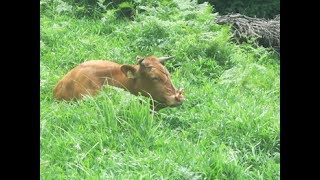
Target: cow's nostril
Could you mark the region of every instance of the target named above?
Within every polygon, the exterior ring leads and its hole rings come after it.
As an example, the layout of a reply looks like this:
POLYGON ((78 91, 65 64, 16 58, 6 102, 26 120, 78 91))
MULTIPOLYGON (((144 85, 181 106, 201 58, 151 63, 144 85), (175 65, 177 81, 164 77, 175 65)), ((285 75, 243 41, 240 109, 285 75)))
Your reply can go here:
POLYGON ((179 102, 183 100, 183 95, 182 97, 181 92, 180 92, 175 96, 175 100, 179 102))

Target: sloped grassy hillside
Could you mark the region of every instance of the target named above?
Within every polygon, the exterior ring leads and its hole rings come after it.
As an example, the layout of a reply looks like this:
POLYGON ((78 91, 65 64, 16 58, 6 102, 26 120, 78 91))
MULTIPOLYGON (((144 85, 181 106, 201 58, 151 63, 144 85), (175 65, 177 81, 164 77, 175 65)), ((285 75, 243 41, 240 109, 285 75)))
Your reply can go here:
POLYGON ((139 9, 132 19, 122 18, 117 15, 117 11, 109 10, 105 12, 98 18, 76 16, 73 12, 82 8, 59 0, 41 0, 40 30, 41 34, 40 42, 41 50, 40 71, 41 75, 40 88, 41 111, 40 118, 40 165, 41 179, 215 179, 280 179, 280 110, 279 106, 280 90, 280 65, 278 57, 263 48, 255 48, 248 44, 238 45, 230 41, 231 33, 228 27, 215 24, 214 8, 206 4, 198 4, 187 0, 159 1, 156 6, 145 4, 135 7, 139 9), (177 57, 166 64, 176 87, 184 87, 186 100, 182 106, 175 108, 166 108, 153 115, 149 113, 149 99, 132 95, 125 91, 106 87, 98 96, 75 102, 57 102, 52 97, 52 90, 59 79, 77 64, 90 59, 108 59, 120 63, 135 63, 136 55, 145 56, 165 56, 172 55, 177 57))

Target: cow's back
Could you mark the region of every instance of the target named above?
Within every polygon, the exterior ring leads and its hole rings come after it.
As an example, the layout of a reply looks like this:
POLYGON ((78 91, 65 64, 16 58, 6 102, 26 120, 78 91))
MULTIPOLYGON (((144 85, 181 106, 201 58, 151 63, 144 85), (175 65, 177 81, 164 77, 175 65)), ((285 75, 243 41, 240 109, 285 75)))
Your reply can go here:
POLYGON ((80 99, 84 95, 94 95, 98 93, 101 88, 104 84, 106 80, 112 77, 122 76, 121 74, 120 65, 116 63, 110 61, 100 60, 90 60, 92 61, 87 61, 79 65, 71 70, 59 81, 54 90, 54 98, 61 100, 65 100, 80 99))

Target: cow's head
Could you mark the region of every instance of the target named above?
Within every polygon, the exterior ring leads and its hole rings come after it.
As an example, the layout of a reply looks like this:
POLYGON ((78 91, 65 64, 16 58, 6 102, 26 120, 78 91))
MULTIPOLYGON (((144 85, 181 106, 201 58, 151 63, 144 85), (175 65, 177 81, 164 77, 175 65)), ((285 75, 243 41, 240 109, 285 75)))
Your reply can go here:
POLYGON ((184 100, 183 90, 177 90, 173 85, 170 79, 170 75, 167 69, 163 65, 165 61, 175 57, 163 57, 157 58, 152 56, 145 58, 137 58, 138 63, 134 66, 130 65, 122 65, 121 68, 122 72, 129 78, 134 79, 136 88, 145 96, 150 96, 164 107, 168 106, 173 107, 181 105, 184 100))

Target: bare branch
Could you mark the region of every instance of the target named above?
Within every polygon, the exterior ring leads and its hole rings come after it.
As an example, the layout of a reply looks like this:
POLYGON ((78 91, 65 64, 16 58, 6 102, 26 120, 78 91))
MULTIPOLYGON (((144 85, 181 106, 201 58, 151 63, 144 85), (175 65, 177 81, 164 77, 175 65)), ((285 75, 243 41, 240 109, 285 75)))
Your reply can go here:
POLYGON ((216 20, 218 24, 231 24, 234 31, 234 37, 240 42, 246 41, 246 37, 252 37, 256 38, 257 43, 265 47, 271 47, 280 54, 280 14, 273 19, 268 20, 260 18, 254 18, 239 14, 231 14, 227 15, 217 15, 216 20))

